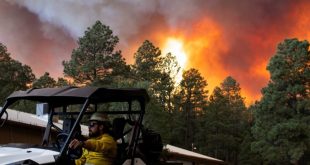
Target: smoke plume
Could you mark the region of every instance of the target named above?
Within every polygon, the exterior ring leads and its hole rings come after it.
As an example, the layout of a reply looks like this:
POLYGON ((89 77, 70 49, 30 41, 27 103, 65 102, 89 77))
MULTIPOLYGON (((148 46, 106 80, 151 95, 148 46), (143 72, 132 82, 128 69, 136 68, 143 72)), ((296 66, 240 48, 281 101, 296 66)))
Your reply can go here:
POLYGON ((70 59, 72 49, 77 46, 76 42, 78 38, 83 36, 85 30, 99 20, 110 27, 120 39, 119 46, 128 62, 132 62, 133 54, 144 40, 148 39, 160 48, 168 37, 181 38, 188 55, 187 69, 193 67, 199 70, 208 82, 210 91, 228 76, 234 77, 240 84, 244 95, 251 101, 260 98, 260 89, 266 85, 269 79, 269 75, 265 68, 271 56, 275 53, 277 44, 286 38, 296 37, 301 40, 310 38, 308 30, 310 19, 306 16, 310 15, 310 3, 305 0, 296 1, 284 0, 280 1, 266 0, 241 0, 237 1, 215 0, 150 0, 146 1, 138 0, 91 0, 87 1, 81 0, 57 0, 49 1, 27 0, 9 0, 0 2, 0 19, 2 23, 0 27, 0 42, 7 46, 13 58, 18 60, 25 64, 30 65, 37 77, 43 75, 44 72, 50 72, 53 77, 61 77, 63 69, 61 61, 70 59))

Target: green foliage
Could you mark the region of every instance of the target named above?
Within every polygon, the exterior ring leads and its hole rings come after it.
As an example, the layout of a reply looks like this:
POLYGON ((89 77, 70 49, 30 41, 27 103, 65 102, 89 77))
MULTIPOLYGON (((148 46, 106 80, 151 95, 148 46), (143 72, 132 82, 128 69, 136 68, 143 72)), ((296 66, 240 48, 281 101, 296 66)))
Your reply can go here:
POLYGON ((67 86, 74 85, 72 84, 66 80, 67 79, 61 78, 59 77, 56 83, 56 86, 59 87, 67 86))
POLYGON ((206 89, 207 83, 206 81, 201 75, 197 69, 192 68, 188 70, 183 72, 182 78, 183 78, 180 84, 180 91, 179 95, 182 96, 181 99, 181 103, 185 103, 186 107, 185 110, 188 111, 201 111, 204 107, 206 105, 207 95, 208 91, 206 89))
POLYGON ((129 72, 130 67, 126 65, 125 60, 121 55, 121 52, 119 51, 114 52, 114 49, 119 40, 117 36, 114 36, 112 31, 109 27, 104 25, 98 20, 91 28, 87 28, 83 37, 78 40, 79 47, 73 50, 70 61, 63 61, 64 71, 65 76, 72 78, 76 84, 87 85, 95 85, 97 86, 111 84, 112 82, 111 77, 124 74, 123 73, 129 72))
POLYGON ((279 44, 276 54, 271 59, 267 68, 269 71, 271 76, 271 80, 266 87, 262 90, 263 96, 261 100, 255 108, 255 124, 252 130, 255 140, 252 144, 252 149, 262 155, 266 163, 277 163, 277 164, 290 162, 293 163, 302 163, 310 161, 309 157, 310 143, 310 102, 309 98, 310 68, 310 64, 309 43, 306 41, 299 41, 296 39, 288 39, 279 44))
POLYGON ((244 113, 246 109, 244 101, 244 98, 241 97, 240 91, 241 89, 238 83, 233 78, 229 76, 222 82, 220 87, 216 87, 210 97, 209 105, 205 112, 202 129, 206 132, 202 137, 200 143, 204 146, 203 150, 210 155, 234 164, 238 162, 238 158, 240 153, 241 145, 244 137, 245 131, 249 131, 250 127, 248 126, 246 117, 244 113))
POLYGON ((183 143, 179 145, 188 149, 192 149, 193 145, 197 142, 196 136, 200 133, 196 133, 199 131, 199 124, 197 119, 199 115, 207 105, 207 95, 208 91, 206 89, 207 83, 201 75, 198 70, 191 68, 183 73, 183 78, 180 84, 180 88, 178 93, 176 96, 176 112, 180 112, 178 120, 182 121, 181 125, 178 125, 176 130, 181 131, 177 133, 183 136, 182 139, 183 143))
POLYGON ((0 79, 0 84, 1 88, 0 92, 1 96, 0 97, 0 101, 3 103, 6 97, 13 92, 17 90, 24 90, 28 89, 28 86, 34 81, 35 77, 30 67, 26 65, 23 65, 19 62, 11 58, 9 52, 8 54, 7 49, 1 42, 0 44, 0 74, 1 72, 0 79))
POLYGON ((177 119, 175 115, 177 115, 176 111, 174 110, 175 106, 174 103, 174 99, 176 92, 176 88, 175 79, 180 69, 180 68, 176 60, 176 57, 174 56, 170 53, 166 54, 163 58, 162 56, 161 67, 161 73, 159 79, 159 83, 155 84, 154 87, 155 94, 153 96, 155 100, 157 100, 158 107, 159 109, 157 110, 158 114, 156 115, 161 115, 161 121, 158 122, 162 123, 158 125, 158 129, 162 136, 163 141, 166 142, 173 142, 175 139, 173 134, 174 132, 174 128, 178 126, 176 122, 170 122, 173 121, 178 121, 175 119, 177 119))
POLYGON ((33 83, 33 88, 49 88, 47 87, 51 88, 56 86, 56 81, 51 77, 50 77, 48 72, 45 72, 43 76, 42 76, 33 83))
POLYGON ((150 41, 147 40, 143 42, 143 43, 138 49, 134 56, 135 59, 134 70, 137 79, 144 81, 149 81, 153 83, 159 82, 158 77, 159 79, 161 73, 160 68, 160 64, 162 60, 160 48, 154 46, 150 41))
POLYGON ((174 80, 175 76, 179 71, 179 67, 175 57, 170 53, 164 56, 161 55, 161 52, 158 47, 155 47, 151 42, 146 40, 138 49, 134 56, 135 58, 135 62, 133 66, 133 79, 137 82, 142 82, 147 84, 147 88, 151 98, 151 102, 147 105, 147 112, 145 115, 144 125, 160 133, 164 142, 168 142, 172 137, 171 129, 173 129, 174 123, 169 121, 173 120, 173 116, 172 112, 174 107, 173 102, 174 93, 175 89, 175 82, 174 80))
POLYGON ((161 58, 162 60, 160 65, 161 67, 161 73, 159 79, 159 83, 154 84, 154 89, 156 94, 155 96, 162 108, 162 109, 171 113, 173 109, 173 96, 174 98, 176 84, 175 79, 180 69, 180 68, 177 61, 175 56, 174 56, 170 53, 167 54, 167 55, 161 58))
POLYGON ((248 121, 248 122, 245 126, 245 128, 243 132, 243 140, 241 144, 240 153, 238 157, 238 161, 240 164, 259 165, 263 164, 263 160, 261 156, 251 149, 251 145, 254 140, 255 140, 252 133, 251 132, 251 128, 253 125, 253 115, 252 113, 255 109, 256 104, 253 105, 252 105, 244 112, 245 116, 245 117, 248 121))

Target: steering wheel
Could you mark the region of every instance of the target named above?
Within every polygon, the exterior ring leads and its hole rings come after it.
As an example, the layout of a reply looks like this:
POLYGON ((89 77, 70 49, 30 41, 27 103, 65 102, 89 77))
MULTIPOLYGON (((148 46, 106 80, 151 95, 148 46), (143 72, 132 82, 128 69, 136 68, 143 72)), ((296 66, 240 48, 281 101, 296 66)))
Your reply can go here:
MULTIPOLYGON (((82 147, 79 147, 74 149, 68 148, 66 153, 69 157, 71 159, 77 159, 81 157, 83 152, 82 147)), ((61 141, 59 140, 64 139, 65 139, 70 135, 67 133, 59 133, 56 138, 56 144, 59 149, 60 150, 62 146, 61 145, 61 141)), ((65 143, 64 141, 63 143, 65 143)))
POLYGON ((58 149, 60 152, 60 150, 62 146, 62 145, 66 142, 62 140, 65 139, 70 135, 67 133, 59 133, 56 137, 56 138, 55 142, 58 149))

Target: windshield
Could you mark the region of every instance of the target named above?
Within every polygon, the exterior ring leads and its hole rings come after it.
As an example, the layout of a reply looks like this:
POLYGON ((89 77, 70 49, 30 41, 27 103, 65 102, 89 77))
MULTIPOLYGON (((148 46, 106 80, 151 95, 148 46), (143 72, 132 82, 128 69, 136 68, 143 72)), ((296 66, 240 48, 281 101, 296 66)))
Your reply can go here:
MULTIPOLYGON (((8 113, 2 116, 1 121, 3 125, 0 129, 1 135, 7 135, 5 136, 0 136, 2 145, 22 147, 24 148, 29 147, 48 148, 57 151, 61 151, 61 149, 64 145, 71 131, 73 132, 72 137, 82 139, 88 137, 88 124, 90 115, 97 111, 109 114, 109 119, 112 121, 117 118, 122 118, 128 121, 137 121, 141 114, 135 113, 140 111, 139 102, 135 101, 129 104, 128 102, 113 102, 94 104, 89 104, 85 108, 84 104, 77 104, 53 107, 53 104, 24 100, 19 100, 4 110, 8 113), (77 119, 80 114, 81 116, 80 121, 78 124, 77 119), (75 132, 71 130, 74 128, 75 122, 76 124, 75 132), (82 113, 84 107, 85 109, 83 113, 82 113), (6 117, 7 121, 5 122, 6 117)), ((127 125, 125 129, 130 130, 130 125, 127 125)), ((124 139, 128 139, 126 134, 124 139)))

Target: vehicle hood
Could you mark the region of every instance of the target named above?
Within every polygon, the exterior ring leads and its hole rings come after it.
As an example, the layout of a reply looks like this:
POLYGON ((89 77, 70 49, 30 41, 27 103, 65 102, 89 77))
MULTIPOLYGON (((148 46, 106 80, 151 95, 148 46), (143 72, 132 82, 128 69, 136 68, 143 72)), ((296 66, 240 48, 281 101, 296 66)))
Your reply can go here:
POLYGON ((32 161, 39 164, 50 163, 55 162, 55 158, 54 157, 55 155, 59 155, 59 152, 54 151, 45 149, 35 148, 27 148, 7 147, 1 147, 0 145, 0 165, 5 164, 24 164, 21 162, 28 161, 32 161))

